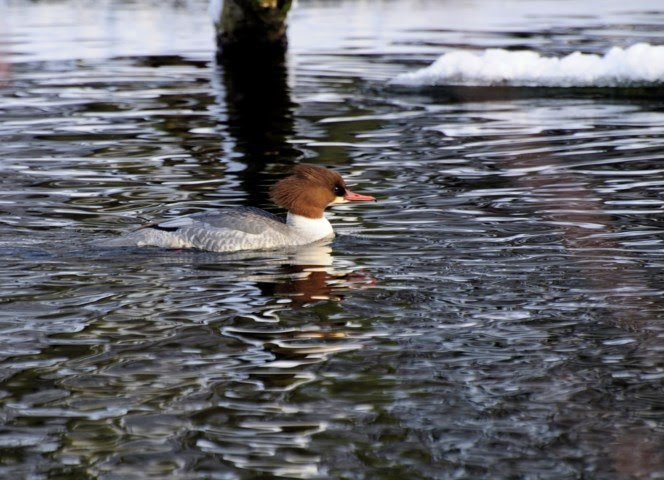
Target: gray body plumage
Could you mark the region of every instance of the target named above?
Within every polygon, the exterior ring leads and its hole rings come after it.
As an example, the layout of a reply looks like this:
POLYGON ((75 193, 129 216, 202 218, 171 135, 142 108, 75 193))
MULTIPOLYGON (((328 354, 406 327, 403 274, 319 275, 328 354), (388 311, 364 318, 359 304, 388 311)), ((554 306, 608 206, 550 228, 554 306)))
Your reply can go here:
POLYGON ((115 239, 104 242, 104 246, 153 246, 165 248, 190 248, 216 252, 232 252, 246 250, 271 249, 308 244, 323 237, 315 238, 286 223, 284 219, 263 210, 251 207, 226 208, 214 213, 204 212, 148 225, 115 239))

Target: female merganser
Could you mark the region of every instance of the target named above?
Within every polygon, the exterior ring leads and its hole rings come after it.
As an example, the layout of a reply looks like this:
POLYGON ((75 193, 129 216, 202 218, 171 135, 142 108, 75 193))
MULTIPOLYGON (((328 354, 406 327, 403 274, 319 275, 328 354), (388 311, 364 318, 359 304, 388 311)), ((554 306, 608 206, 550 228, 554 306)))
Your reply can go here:
POLYGON ((363 200, 375 200, 373 196, 362 195, 352 192, 347 188, 343 179, 337 172, 312 164, 300 164, 294 168, 293 173, 275 184, 271 190, 271 198, 277 205, 287 209, 288 213, 285 220, 264 210, 252 207, 227 208, 215 213, 204 212, 147 225, 122 237, 105 242, 105 246, 153 246, 165 248, 190 248, 216 252, 229 252, 281 248, 308 244, 334 235, 331 224, 324 216, 324 210, 328 205, 363 200))

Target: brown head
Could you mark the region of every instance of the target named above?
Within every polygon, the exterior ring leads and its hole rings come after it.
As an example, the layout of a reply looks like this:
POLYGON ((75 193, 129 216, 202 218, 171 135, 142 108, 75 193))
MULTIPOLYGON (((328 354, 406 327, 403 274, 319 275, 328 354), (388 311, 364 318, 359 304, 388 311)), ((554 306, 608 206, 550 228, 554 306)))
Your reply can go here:
POLYGON ((323 167, 309 164, 300 164, 295 167, 291 175, 277 182, 271 189, 271 197, 275 204, 287 209, 291 213, 314 219, 322 217, 324 209, 329 205, 335 203, 344 203, 357 200, 375 200, 374 197, 356 194, 348 189, 342 177, 336 172, 323 167))

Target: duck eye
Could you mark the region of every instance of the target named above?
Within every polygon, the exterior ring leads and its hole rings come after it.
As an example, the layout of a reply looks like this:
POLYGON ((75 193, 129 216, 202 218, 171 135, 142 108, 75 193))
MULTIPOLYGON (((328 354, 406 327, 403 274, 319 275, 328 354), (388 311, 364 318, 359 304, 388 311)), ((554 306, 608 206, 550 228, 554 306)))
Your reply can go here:
POLYGON ((343 196, 345 193, 345 189, 344 187, 340 185, 336 185, 333 190, 333 193, 337 196, 343 196))

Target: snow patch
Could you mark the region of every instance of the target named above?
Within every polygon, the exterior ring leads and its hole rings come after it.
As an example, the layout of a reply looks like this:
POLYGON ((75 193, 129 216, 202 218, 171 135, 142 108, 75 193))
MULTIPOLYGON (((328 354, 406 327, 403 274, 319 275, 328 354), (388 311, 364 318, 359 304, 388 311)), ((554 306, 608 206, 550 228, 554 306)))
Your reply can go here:
POLYGON ((488 49, 480 53, 464 51, 456 51, 444 54, 430 66, 416 71, 399 75, 391 83, 406 86, 437 86, 446 85, 471 86, 573 87, 605 87, 650 86, 664 85, 664 46, 654 46, 647 43, 638 43, 627 48, 613 47, 605 55, 585 54, 578 51, 564 57, 544 57, 533 51, 510 51, 502 49, 488 49))
POLYGON ((221 13, 223 9, 224 0, 210 0, 208 7, 208 13, 213 23, 216 25, 219 23, 221 17, 221 13))

